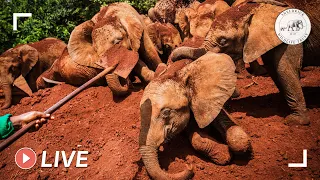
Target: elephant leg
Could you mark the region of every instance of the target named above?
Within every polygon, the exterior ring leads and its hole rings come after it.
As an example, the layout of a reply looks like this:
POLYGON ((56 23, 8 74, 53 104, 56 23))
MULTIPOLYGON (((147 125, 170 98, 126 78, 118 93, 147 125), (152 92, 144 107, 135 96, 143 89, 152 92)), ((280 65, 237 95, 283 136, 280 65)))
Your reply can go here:
POLYGON ((303 54, 303 45, 290 45, 282 44, 263 55, 263 60, 267 68, 270 75, 274 81, 281 93, 283 94, 291 112, 285 119, 285 124, 292 124, 309 125, 310 121, 307 115, 306 109, 306 105, 302 90, 301 84, 300 83, 299 74, 302 62, 303 54))
POLYGON ((201 129, 197 127, 198 128, 190 128, 190 130, 188 130, 189 138, 191 144, 195 150, 209 158, 210 158, 210 160, 219 165, 224 165, 230 162, 231 158, 231 154, 230 154, 228 146, 224 144, 218 143, 214 138, 210 136, 201 129))
POLYGON ((145 82, 149 82, 153 79, 154 75, 154 71, 150 70, 146 64, 141 60, 139 59, 137 64, 136 65, 133 70, 137 75, 140 79, 141 80, 145 82))
POLYGON ((226 141, 230 149, 234 152, 238 153, 242 153, 246 152, 251 149, 251 144, 250 139, 246 132, 239 126, 235 124, 230 115, 223 109, 222 109, 219 114, 213 122, 212 124, 214 128, 218 130, 222 136, 226 141))
POLYGON ((253 75, 257 76, 261 76, 267 73, 266 69, 258 63, 257 59, 256 61, 251 62, 250 65, 250 70, 251 70, 253 75))

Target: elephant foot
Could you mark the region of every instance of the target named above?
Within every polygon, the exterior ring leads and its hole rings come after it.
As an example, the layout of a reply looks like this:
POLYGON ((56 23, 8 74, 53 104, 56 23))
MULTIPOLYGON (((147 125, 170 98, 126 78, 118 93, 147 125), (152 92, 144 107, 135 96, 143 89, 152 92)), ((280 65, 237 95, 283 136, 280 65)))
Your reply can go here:
POLYGON ((285 124, 288 125, 308 125, 310 124, 310 120, 306 113, 296 114, 298 113, 293 113, 289 115, 285 118, 285 124))
POLYGON ((231 155, 229 149, 227 145, 218 143, 215 139, 203 132, 199 131, 195 131, 190 134, 189 138, 192 145, 194 149, 207 157, 216 164, 221 165, 225 165, 230 162, 231 158, 231 155))
POLYGON ((205 155, 212 161, 216 164, 221 165, 225 165, 230 162, 232 156, 227 145, 223 144, 217 144, 214 149, 213 149, 207 154, 205 155))
POLYGON ((250 150, 251 144, 250 139, 246 132, 239 126, 235 125, 237 126, 232 126, 229 128, 228 129, 226 133, 226 141, 229 147, 233 152, 240 153, 244 153, 250 150))

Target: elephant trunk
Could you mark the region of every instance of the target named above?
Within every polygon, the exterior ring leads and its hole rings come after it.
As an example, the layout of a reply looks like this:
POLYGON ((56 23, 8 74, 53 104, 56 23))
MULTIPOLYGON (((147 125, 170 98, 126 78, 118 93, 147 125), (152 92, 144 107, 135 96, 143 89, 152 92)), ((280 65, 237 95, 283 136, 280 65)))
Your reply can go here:
POLYGON ((140 79, 141 80, 145 82, 150 82, 154 77, 154 71, 150 70, 148 67, 144 62, 139 59, 137 64, 136 65, 133 70, 137 75, 140 79))
POLYGON ((182 180, 191 178, 193 174, 192 167, 189 167, 185 170, 181 172, 174 174, 170 174, 162 170, 160 167, 158 159, 157 150, 156 148, 150 146, 142 145, 144 146, 140 146, 139 150, 142 157, 142 159, 147 170, 150 176, 154 179, 159 180, 180 179, 182 180))
POLYGON ((3 90, 5 97, 5 101, 1 108, 2 109, 6 109, 10 107, 12 102, 12 85, 7 83, 2 83, 1 86, 3 90))
POLYGON ((179 173, 174 174, 170 174, 166 172, 161 169, 159 164, 157 151, 158 147, 158 145, 149 145, 151 144, 153 140, 152 139, 146 140, 148 139, 147 137, 149 133, 152 113, 152 105, 150 99, 148 99, 141 105, 140 109, 141 119, 141 125, 139 137, 139 151, 142 157, 142 159, 147 170, 147 171, 152 178, 158 180, 179 179, 183 180, 184 179, 189 179, 193 176, 192 165, 191 167, 187 167, 187 169, 179 173))
POLYGON ((115 95, 124 95, 128 93, 129 85, 128 86, 128 82, 129 81, 125 80, 126 82, 125 83, 121 83, 119 78, 122 78, 120 77, 116 74, 112 73, 113 74, 109 74, 105 76, 106 78, 106 80, 108 84, 108 86, 115 95))
POLYGON ((186 47, 180 47, 176 49, 172 52, 171 60, 174 62, 178 60, 185 59, 190 59, 195 60, 207 53, 207 52, 206 48, 202 47, 198 48, 186 47))

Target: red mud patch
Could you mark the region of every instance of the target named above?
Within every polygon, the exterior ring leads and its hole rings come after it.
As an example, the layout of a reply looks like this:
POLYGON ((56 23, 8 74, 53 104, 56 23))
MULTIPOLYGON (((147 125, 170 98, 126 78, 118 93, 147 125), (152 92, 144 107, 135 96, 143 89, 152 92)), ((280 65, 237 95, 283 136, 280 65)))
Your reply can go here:
MULTIPOLYGON (((140 124, 139 111, 139 102, 144 90, 136 89, 128 97, 121 99, 113 98, 109 88, 100 86, 87 89, 54 113, 55 119, 47 123, 37 132, 28 133, 21 138, 0 154, 0 179, 149 179, 138 151, 138 140, 140 124), (47 162, 53 163, 55 151, 66 151, 68 156, 72 150, 86 150, 90 152, 88 156, 88 168, 75 168, 75 162, 68 168, 64 168, 61 160, 58 168, 41 168, 41 153, 45 150, 49 156, 47 162), (14 156, 17 150, 22 147, 29 147, 35 150, 38 156, 36 165, 31 170, 21 170, 15 165, 14 156)), ((236 155, 229 166, 217 166, 193 150, 184 134, 180 135, 164 146, 164 150, 159 153, 159 158, 162 168, 171 172, 176 172, 185 168, 185 162, 193 163, 195 174, 194 179, 316 179, 320 178, 320 124, 319 120, 320 114, 320 68, 313 68, 309 71, 302 72, 302 82, 308 107, 308 113, 311 119, 311 125, 304 127, 283 125, 283 119, 287 111, 286 106, 270 77, 255 77, 254 80, 259 84, 243 88, 252 82, 251 78, 238 79, 241 93, 241 97, 228 102, 227 108, 236 122, 240 124, 252 138, 253 155, 251 159, 236 155), (308 168, 288 168, 288 163, 302 163, 302 149, 308 149, 308 168)), ((16 115, 32 110, 38 110, 43 111, 61 99, 76 88, 69 85, 63 84, 49 89, 41 90, 30 97, 23 98, 20 103, 7 110, 1 110, 0 114, 11 113, 16 115)))

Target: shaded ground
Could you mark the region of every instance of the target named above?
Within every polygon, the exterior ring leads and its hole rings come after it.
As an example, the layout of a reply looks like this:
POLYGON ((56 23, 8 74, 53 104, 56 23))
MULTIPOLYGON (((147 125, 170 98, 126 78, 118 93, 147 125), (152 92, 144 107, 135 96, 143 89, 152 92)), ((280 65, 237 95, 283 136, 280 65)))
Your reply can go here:
MULTIPOLYGON (((0 179, 149 179, 138 152, 138 138, 140 125, 139 116, 139 102, 143 92, 142 88, 137 88, 132 94, 123 99, 113 98, 110 90, 106 87, 93 87, 86 90, 53 114, 57 118, 43 126, 39 131, 26 134, 7 149, 0 153, 0 179), (41 154, 43 150, 47 151, 47 162, 53 163, 55 151, 66 151, 68 156, 72 150, 86 150, 90 152, 88 156, 88 168, 75 168, 75 159, 70 168, 64 168, 61 158, 59 168, 41 168, 41 154), (22 147, 29 147, 35 150, 38 156, 37 164, 31 170, 21 170, 15 165, 14 156, 17 150, 22 147)), ((218 166, 208 161, 192 149, 185 135, 178 136, 165 146, 159 156, 161 166, 170 172, 176 172, 183 169, 186 162, 193 163, 195 172, 194 179, 320 179, 320 173, 320 90, 320 68, 314 68, 310 71, 302 72, 302 82, 308 107, 308 113, 311 119, 311 125, 304 127, 283 125, 283 119, 287 111, 286 105, 272 81, 269 77, 257 77, 253 78, 259 85, 253 85, 246 89, 245 86, 252 83, 252 79, 245 77, 237 81, 242 93, 241 97, 228 102, 227 108, 236 121, 243 127, 252 138, 253 152, 252 158, 236 156, 230 165, 224 166, 218 166), (308 149, 308 168, 288 168, 288 163, 302 163, 302 149, 308 149)), ((32 110, 38 110, 42 111, 49 107, 76 88, 69 85, 63 84, 50 89, 41 90, 30 97, 23 98, 18 104, 7 110, 1 110, 0 114, 10 113, 17 114, 32 110)))

